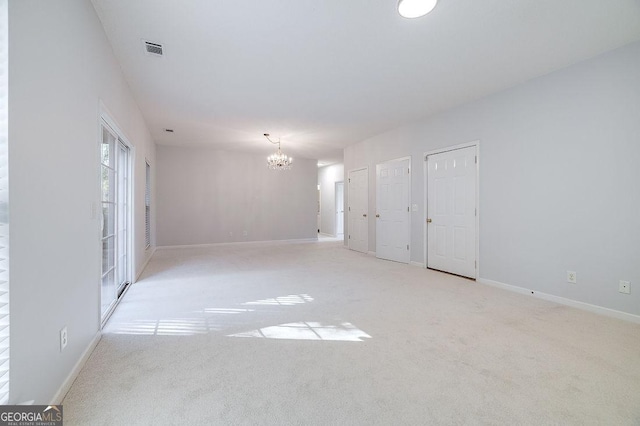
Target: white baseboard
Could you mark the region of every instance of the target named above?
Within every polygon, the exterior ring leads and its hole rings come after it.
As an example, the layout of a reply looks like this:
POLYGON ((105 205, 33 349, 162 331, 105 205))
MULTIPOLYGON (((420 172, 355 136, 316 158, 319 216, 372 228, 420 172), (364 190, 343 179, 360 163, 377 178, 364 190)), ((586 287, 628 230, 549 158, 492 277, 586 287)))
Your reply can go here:
POLYGON ((530 296, 568 306, 602 315, 635 323, 640 325, 640 316, 599 306, 545 293, 492 280, 482 278, 478 278, 476 282, 483 284, 530 296))
POLYGON ((222 246, 229 246, 249 244, 284 244, 301 243, 314 242, 318 241, 317 237, 312 238, 299 239, 277 240, 249 241, 230 242, 216 243, 198 244, 186 245, 177 245, 159 246, 155 249, 160 250, 178 249, 187 248, 202 248, 222 246))
POLYGON ((376 252, 374 251, 368 251, 367 254, 372 256, 376 256, 376 252))
POLYGON ((91 354, 97 345, 101 338, 101 333, 99 330, 97 333, 76 363, 71 371, 52 399, 51 405, 61 405, 63 400, 91 354))
POLYGON ((147 266, 153 256, 154 255, 157 248, 155 246, 151 248, 151 253, 147 258, 140 270, 137 274, 135 281, 137 282, 147 266))
POLYGON ((416 266, 421 268, 425 268, 425 266, 423 262, 420 262, 410 261, 409 265, 416 266))

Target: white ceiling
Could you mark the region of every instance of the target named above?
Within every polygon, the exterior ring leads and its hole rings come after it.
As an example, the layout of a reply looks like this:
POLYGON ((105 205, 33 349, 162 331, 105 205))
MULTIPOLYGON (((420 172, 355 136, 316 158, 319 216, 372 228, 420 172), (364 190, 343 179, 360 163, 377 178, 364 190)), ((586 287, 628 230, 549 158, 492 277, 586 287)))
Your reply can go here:
POLYGON ((155 140, 161 145, 211 145, 226 149, 269 154, 274 148, 261 135, 266 132, 283 139, 283 151, 293 156, 332 161, 342 159, 342 148, 376 134, 516 84, 633 41, 640 39, 640 0, 440 0, 432 14, 411 21, 398 16, 395 0, 92 0, 110 41, 155 140), (142 39, 164 44, 165 56, 157 59, 144 53, 142 39), (173 134, 164 132, 165 127, 175 129, 173 134))

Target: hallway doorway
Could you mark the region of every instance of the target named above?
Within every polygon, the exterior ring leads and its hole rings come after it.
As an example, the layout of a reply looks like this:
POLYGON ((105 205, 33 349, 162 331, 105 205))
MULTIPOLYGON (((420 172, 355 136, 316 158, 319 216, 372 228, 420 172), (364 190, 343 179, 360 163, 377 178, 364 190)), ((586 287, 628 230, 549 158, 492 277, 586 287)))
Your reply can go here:
POLYGON ((335 231, 336 237, 344 236, 344 182, 336 182, 335 187, 335 194, 336 226, 335 231))

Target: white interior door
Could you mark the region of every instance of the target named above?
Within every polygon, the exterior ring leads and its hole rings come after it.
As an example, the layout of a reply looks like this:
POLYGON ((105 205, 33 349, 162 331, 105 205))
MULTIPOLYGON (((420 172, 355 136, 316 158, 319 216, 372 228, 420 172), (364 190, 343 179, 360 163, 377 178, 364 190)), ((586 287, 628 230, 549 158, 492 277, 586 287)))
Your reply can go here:
POLYGON ((401 159, 376 165, 376 257, 405 263, 409 263, 410 257, 409 245, 410 227, 410 203, 409 199, 410 181, 410 159, 401 159))
POLYGON ((336 237, 344 234, 344 182, 337 182, 335 189, 335 193, 336 201, 335 199, 336 213, 336 237))
POLYGON ((349 204, 348 213, 348 230, 349 234, 348 239, 348 245, 350 249, 361 252, 368 253, 368 168, 361 169, 349 172, 348 191, 349 204))
POLYGON ((476 278, 476 181, 477 177, 476 146, 431 155, 427 157, 427 267, 471 278, 476 278))

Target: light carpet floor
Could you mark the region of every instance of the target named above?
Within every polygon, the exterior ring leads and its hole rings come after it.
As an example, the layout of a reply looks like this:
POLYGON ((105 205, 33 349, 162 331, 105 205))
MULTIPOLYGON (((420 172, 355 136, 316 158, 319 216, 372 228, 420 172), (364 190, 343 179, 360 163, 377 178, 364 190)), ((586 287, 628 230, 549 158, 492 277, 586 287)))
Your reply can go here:
POLYGON ((479 284, 467 279, 383 260, 344 249, 339 242, 312 242, 304 243, 257 243, 157 251, 138 283, 133 285, 105 328, 103 337, 64 400, 65 425, 356 425, 493 424, 524 425, 564 424, 640 425, 640 326, 479 284))

